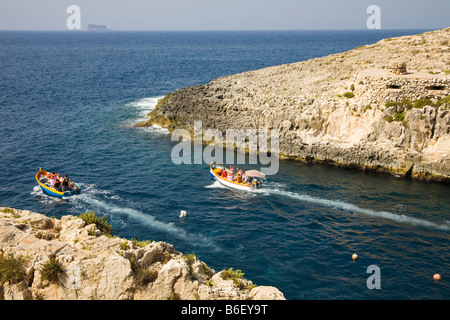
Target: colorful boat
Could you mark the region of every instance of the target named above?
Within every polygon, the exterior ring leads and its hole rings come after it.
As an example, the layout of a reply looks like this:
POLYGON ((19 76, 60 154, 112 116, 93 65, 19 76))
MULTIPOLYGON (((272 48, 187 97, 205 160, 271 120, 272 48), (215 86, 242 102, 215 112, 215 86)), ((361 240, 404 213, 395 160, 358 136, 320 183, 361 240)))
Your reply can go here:
POLYGON ((261 182, 259 179, 252 177, 252 182, 249 183, 245 182, 241 182, 233 181, 227 178, 222 176, 223 171, 230 173, 230 169, 212 162, 210 165, 210 176, 216 180, 220 183, 228 187, 240 190, 251 190, 255 188, 260 188, 261 182))
POLYGON ((47 180, 47 176, 48 172, 43 170, 40 168, 35 177, 44 194, 51 196, 60 198, 72 196, 81 193, 81 187, 71 182, 69 185, 69 190, 63 191, 57 189, 50 186, 46 184, 47 180))

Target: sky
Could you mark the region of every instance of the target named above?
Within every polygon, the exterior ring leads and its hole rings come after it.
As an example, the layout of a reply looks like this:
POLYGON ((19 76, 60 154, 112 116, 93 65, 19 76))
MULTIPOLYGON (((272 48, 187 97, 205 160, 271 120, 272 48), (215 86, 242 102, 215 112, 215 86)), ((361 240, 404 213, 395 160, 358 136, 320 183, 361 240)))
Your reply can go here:
POLYGON ((0 0, 0 30, 68 30, 66 22, 71 15, 66 12, 69 5, 77 5, 80 9, 81 29, 86 29, 87 24, 98 24, 105 25, 112 30, 150 30, 154 31, 169 30, 322 30, 367 29, 366 22, 371 15, 366 12, 369 5, 377 5, 380 9, 380 29, 438 29, 450 27, 450 0, 329 0, 158 0, 0 0))

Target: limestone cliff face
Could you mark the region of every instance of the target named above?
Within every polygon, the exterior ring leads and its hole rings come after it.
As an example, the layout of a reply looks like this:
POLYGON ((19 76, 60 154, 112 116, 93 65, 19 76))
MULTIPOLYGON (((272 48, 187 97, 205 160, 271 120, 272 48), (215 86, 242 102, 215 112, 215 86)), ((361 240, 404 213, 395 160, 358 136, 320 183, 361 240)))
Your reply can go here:
POLYGON ((450 28, 417 35, 388 39, 346 52, 287 65, 277 66, 216 79, 207 84, 184 88, 166 95, 149 115, 149 120, 140 126, 160 125, 172 131, 181 128, 192 131, 194 121, 202 121, 203 130, 212 128, 221 130, 224 135, 227 129, 280 129, 280 157, 395 174, 427 180, 450 181, 450 28))
POLYGON ((241 278, 236 281, 223 279, 223 271, 217 273, 194 256, 186 256, 175 250, 172 245, 162 242, 154 242, 141 244, 129 240, 101 235, 95 224, 87 225, 79 218, 72 216, 63 216, 61 220, 49 218, 44 215, 28 211, 0 208, 0 296, 0 300, 23 300, 34 299, 57 300, 109 300, 140 299, 165 300, 169 299, 232 300, 247 300, 256 299, 285 300, 283 295, 277 288, 265 286, 253 286, 251 281, 241 278), (49 261, 55 261, 60 267, 57 277, 51 282, 43 275, 42 271, 49 261), (22 263, 4 263, 8 259, 22 263))

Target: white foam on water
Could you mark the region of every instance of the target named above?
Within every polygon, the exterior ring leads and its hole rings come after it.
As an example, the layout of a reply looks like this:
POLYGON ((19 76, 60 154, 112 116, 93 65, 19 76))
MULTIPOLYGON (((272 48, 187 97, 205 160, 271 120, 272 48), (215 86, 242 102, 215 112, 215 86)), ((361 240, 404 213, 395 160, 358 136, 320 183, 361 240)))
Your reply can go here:
POLYGON ((32 195, 39 196, 44 195, 44 194, 40 186, 35 186, 34 185, 33 190, 30 194, 32 195))
POLYGON ((98 189, 96 185, 94 184, 82 183, 78 183, 78 184, 82 189, 82 194, 100 194, 108 196, 112 194, 112 192, 108 190, 106 190, 98 189))
POLYGON ((152 126, 148 127, 140 128, 142 129, 149 132, 156 133, 160 134, 167 135, 169 134, 169 130, 160 126, 153 124, 152 126))
POLYGON ((174 226, 170 223, 164 223, 157 220, 152 216, 135 209, 124 207, 119 207, 97 199, 88 196, 84 196, 80 195, 79 199, 86 203, 90 204, 103 209, 110 213, 115 214, 124 214, 129 216, 140 221, 145 224, 159 230, 167 232, 175 233, 179 233, 186 237, 185 231, 178 228, 174 226))
MULTIPOLYGON (((148 120, 148 114, 155 108, 158 103, 160 99, 164 98, 164 96, 158 96, 156 97, 150 97, 141 99, 128 103, 127 106, 137 109, 139 112, 139 118, 133 121, 132 125, 148 120)), ((138 128, 152 133, 154 133, 165 135, 169 135, 169 130, 155 124, 153 126, 138 128)))
POLYGON ((38 202, 45 204, 49 204, 56 203, 63 201, 61 198, 53 197, 45 194, 42 190, 40 186, 35 186, 34 185, 32 193, 31 191, 30 194, 38 198, 38 202))
POLYGON ((337 200, 333 200, 315 197, 304 194, 302 194, 276 189, 260 189, 262 193, 279 195, 301 201, 311 203, 355 213, 363 214, 369 216, 382 218, 401 223, 405 223, 413 225, 435 228, 441 230, 450 230, 450 225, 439 224, 422 219, 412 217, 402 214, 401 215, 392 213, 387 211, 377 211, 359 207, 353 204, 337 200))
POLYGON ((215 188, 222 189, 226 189, 228 188, 219 182, 220 181, 214 180, 214 182, 210 185, 206 185, 205 188, 215 188))
POLYGON ((143 119, 144 118, 152 111, 157 104, 160 99, 164 98, 164 96, 158 96, 156 97, 152 97, 144 98, 128 103, 128 105, 133 107, 139 110, 140 111, 140 115, 143 119))

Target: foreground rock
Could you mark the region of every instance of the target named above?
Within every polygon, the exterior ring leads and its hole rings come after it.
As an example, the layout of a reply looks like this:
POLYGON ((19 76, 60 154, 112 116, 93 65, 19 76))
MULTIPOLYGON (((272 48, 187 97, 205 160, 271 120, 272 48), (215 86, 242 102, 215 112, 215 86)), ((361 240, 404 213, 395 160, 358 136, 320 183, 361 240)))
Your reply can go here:
POLYGON ((219 129, 226 140, 226 129, 280 129, 280 157, 284 158, 358 168, 369 171, 386 172, 402 176, 428 180, 450 181, 450 28, 417 35, 388 39, 346 52, 286 65, 277 66, 216 79, 205 85, 199 85, 178 90, 164 97, 149 115, 150 119, 139 125, 144 126, 159 125, 173 131, 177 129, 187 129, 192 132, 194 121, 202 121, 203 129, 219 129))
POLYGON ((86 225, 84 221, 74 216, 64 216, 59 220, 34 212, 0 208, 0 258, 23 262, 16 265, 15 274, 23 272, 23 276, 12 279, 12 274, 5 269, 0 269, 0 300, 45 299, 65 300, 86 299, 110 299, 114 300, 133 299, 195 299, 208 300, 219 299, 223 300, 284 299, 283 294, 275 287, 255 286, 249 281, 243 278, 224 280, 223 274, 227 271, 216 272, 192 255, 184 255, 174 249, 172 245, 162 242, 145 243, 101 235, 95 224, 86 225), (52 262, 61 267, 54 281, 49 280, 42 270, 52 262))

